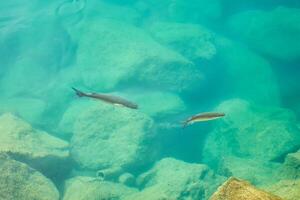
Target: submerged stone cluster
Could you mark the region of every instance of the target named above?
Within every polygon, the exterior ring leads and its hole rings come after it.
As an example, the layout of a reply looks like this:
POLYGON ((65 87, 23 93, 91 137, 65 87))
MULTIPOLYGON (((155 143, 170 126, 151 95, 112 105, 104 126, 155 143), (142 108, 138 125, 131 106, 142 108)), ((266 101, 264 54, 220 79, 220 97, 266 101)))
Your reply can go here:
POLYGON ((243 1, 257 6, 253 9, 243 10, 242 2, 229 9, 227 0, 165 0, 86 0, 68 1, 54 0, 50 2, 35 0, 22 4, 16 0, 0 3, 0 200, 209 200, 296 200, 300 199, 300 138, 299 71, 288 72, 300 59, 300 9, 288 2, 275 5, 270 1, 243 1), (129 99, 139 104, 139 109, 135 110, 85 98, 76 98, 71 86, 93 92, 110 93, 129 99), (213 122, 198 124, 182 129, 180 122, 190 115, 209 110, 227 113, 224 118, 213 122))

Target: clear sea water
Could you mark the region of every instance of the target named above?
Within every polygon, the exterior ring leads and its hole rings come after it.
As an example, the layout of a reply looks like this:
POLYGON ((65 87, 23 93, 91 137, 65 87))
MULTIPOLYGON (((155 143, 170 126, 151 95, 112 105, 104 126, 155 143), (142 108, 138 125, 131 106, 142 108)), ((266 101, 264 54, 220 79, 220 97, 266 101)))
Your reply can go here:
MULTIPOLYGON (((45 131, 51 135, 70 143, 71 156, 74 161, 67 172, 59 177, 47 177, 53 180, 63 199, 65 189, 64 184, 67 179, 78 176, 96 176, 96 170, 118 166, 124 167, 124 171, 138 177, 150 169, 163 158, 170 157, 186 163, 206 164, 215 175, 225 178, 234 176, 250 182, 258 187, 267 188, 282 180, 299 180, 300 172, 287 161, 290 154, 300 150, 300 0, 164 0, 30 0, 0 1, 0 114, 10 113, 29 123, 36 129, 45 131), (125 98, 138 104, 139 110, 132 110, 90 99, 77 97, 71 87, 87 92, 111 94, 125 98), (193 115, 203 112, 225 112, 225 117, 211 121, 195 123, 183 129, 180 123, 193 115), (130 155, 123 151, 135 145, 132 156, 114 159, 115 154, 130 155), (118 139, 104 142, 114 134, 118 139), (154 137, 144 143, 149 134, 154 137), (148 149, 144 153, 138 147, 148 149), (138 139, 131 135, 141 134, 138 139)), ((208 183, 218 186, 223 182, 216 180, 208 183)), ((133 184, 142 191, 146 185, 133 184)), ((118 175, 106 181, 116 182, 118 175)), ((189 199, 182 196, 176 199, 189 199)))

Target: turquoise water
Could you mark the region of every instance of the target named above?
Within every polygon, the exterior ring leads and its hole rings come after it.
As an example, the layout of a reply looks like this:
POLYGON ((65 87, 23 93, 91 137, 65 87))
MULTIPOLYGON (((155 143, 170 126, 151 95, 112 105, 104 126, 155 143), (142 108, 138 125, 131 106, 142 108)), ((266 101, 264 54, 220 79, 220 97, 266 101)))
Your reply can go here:
POLYGON ((102 199, 168 199, 207 199, 231 176, 247 181, 259 188, 288 200, 300 200, 300 81, 300 0, 237 1, 233 0, 169 0, 165 1, 151 0, 73 0, 31 1, 11 0, 0 4, 0 155, 9 155, 0 159, 0 199, 61 199, 65 200, 102 199), (117 96, 137 104, 139 109, 133 109, 86 97, 79 98, 72 89, 72 86, 86 93, 94 93, 117 96), (220 112, 225 114, 223 118, 197 123, 182 129, 182 122, 192 116, 205 112, 220 112), (39 178, 27 178, 38 172, 39 178), (30 170, 26 173, 18 165, 30 170))

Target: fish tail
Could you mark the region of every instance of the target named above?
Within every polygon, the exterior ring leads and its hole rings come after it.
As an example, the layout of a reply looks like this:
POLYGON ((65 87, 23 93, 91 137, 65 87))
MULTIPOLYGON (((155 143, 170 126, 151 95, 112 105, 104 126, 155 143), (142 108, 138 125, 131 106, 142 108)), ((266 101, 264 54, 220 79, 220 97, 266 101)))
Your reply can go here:
POLYGON ((181 123, 182 125, 183 130, 184 129, 188 126, 189 122, 187 121, 182 121, 181 123))
POLYGON ((77 96, 80 97, 86 96, 87 95, 83 92, 73 87, 72 88, 76 93, 77 96))

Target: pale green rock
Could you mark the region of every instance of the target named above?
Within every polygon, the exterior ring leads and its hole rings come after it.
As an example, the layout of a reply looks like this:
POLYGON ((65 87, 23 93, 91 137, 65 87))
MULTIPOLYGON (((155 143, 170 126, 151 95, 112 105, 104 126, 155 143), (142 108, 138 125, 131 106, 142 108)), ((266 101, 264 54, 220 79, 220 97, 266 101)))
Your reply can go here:
POLYGON ((296 200, 300 199, 300 179, 295 180, 291 179, 289 180, 282 180, 272 185, 266 186, 264 187, 264 191, 265 190, 279 196, 280 197, 285 200, 296 200))
POLYGON ((50 135, 43 131, 35 129, 29 124, 21 119, 13 115, 8 113, 0 116, 0 153, 7 153, 16 159, 29 164, 31 166, 39 170, 48 176, 52 177, 65 172, 69 167, 68 165, 70 161, 69 158, 68 143, 62 140, 50 135))
POLYGON ((239 36, 245 41, 254 49, 259 52, 273 57, 279 59, 286 61, 293 61, 299 59, 300 53, 300 46, 299 42, 300 36, 300 9, 298 8, 277 7, 277 8, 268 11, 258 10, 248 11, 236 14, 229 19, 228 25, 228 29, 234 33, 239 36))
POLYGON ((231 95, 234 96, 245 99, 254 103, 270 105, 277 105, 280 103, 279 96, 279 90, 275 74, 270 64, 267 60, 251 51, 246 47, 242 45, 229 40, 220 36, 216 40, 217 49, 219 58, 222 64, 222 68, 225 69, 225 84, 230 83, 230 87, 229 91, 233 94, 231 95))
POLYGON ((189 59, 193 60, 202 59, 208 60, 213 58, 215 55, 217 50, 213 42, 214 38, 213 33, 204 27, 199 25, 194 24, 172 23, 158 22, 152 24, 149 29, 150 33, 152 34, 155 39, 163 44, 168 46, 174 50, 177 51, 189 59))
POLYGON ((225 176, 232 176, 246 180, 247 180, 256 185, 261 185, 274 183, 279 180, 282 176, 280 175, 282 164, 275 162, 271 162, 250 158, 242 158, 234 156, 223 156, 225 157, 218 161, 218 168, 216 169, 216 173, 221 174, 225 176))
POLYGON ((292 153, 291 153, 286 156, 282 170, 282 176, 286 178, 287 179, 299 179, 300 177, 300 170, 299 172, 300 166, 300 149, 299 151, 292 153))
POLYGON ((154 148, 155 143, 152 141, 156 133, 153 127, 153 120, 146 115, 136 110, 112 105, 97 101, 93 101, 88 108, 82 110, 75 121, 74 128, 74 133, 71 142, 71 153, 73 158, 79 165, 83 169, 98 170, 115 169, 121 173, 123 172, 117 168, 138 167, 150 162, 154 159, 154 155, 158 152, 154 148))
MULTIPOLYGON (((148 115, 155 118, 161 119, 184 111, 186 107, 184 102, 177 94, 168 92, 164 92, 156 90, 154 91, 137 91, 126 94, 118 94, 121 96, 128 96, 128 100, 129 99, 135 102, 139 105, 139 111, 148 115)), ((59 134, 65 137, 69 138, 73 135, 74 129, 74 125, 78 116, 92 105, 101 104, 107 104, 104 102, 85 99, 77 99, 71 103, 62 116, 58 126, 59 134)))
POLYGON ((59 200, 59 194, 54 184, 50 180, 45 177, 39 172, 31 168, 25 164, 11 159, 5 154, 0 154, 0 199, 3 200, 59 200))
POLYGON ((255 160, 272 161, 280 162, 284 158, 286 154, 292 151, 299 146, 300 138, 300 131, 296 124, 296 119, 294 115, 290 110, 274 107, 269 107, 250 104, 249 102, 239 99, 231 99, 220 104, 215 110, 226 113, 226 116, 216 124, 216 126, 213 131, 209 133, 204 145, 203 154, 204 161, 214 166, 217 160, 221 160, 230 156, 242 157, 255 160))
POLYGON ((149 91, 145 92, 138 92, 134 94, 132 94, 132 99, 139 104, 139 111, 143 112, 152 117, 159 118, 161 118, 172 115, 175 115, 184 111, 186 107, 184 102, 183 101, 180 96, 175 93, 166 92, 160 91, 149 91))
POLYGON ((218 185, 222 183, 223 178, 219 176, 214 174, 206 165, 200 164, 196 164, 188 163, 172 158, 164 158, 156 163, 152 169, 145 173, 141 175, 138 179, 139 184, 144 188, 142 191, 126 198, 126 200, 132 200, 145 199, 149 200, 170 199, 182 199, 186 200, 191 199, 207 199, 214 192, 218 185))
POLYGON ((194 0, 189 1, 179 0, 168 0, 164 1, 154 0, 149 1, 143 0, 135 3, 135 8, 143 12, 149 13, 149 17, 148 17, 147 21, 157 21, 159 20, 171 22, 183 22, 196 23, 203 22, 212 21, 220 17, 222 12, 222 8, 221 4, 219 0, 209 0, 211 1, 205 0, 200 1, 194 0))
POLYGON ((12 112, 19 116, 20 116, 31 123, 35 124, 39 124, 39 122, 41 118, 42 117, 46 107, 46 103, 42 100, 34 98, 12 98, 8 99, 1 99, 0 102, 0 113, 3 113, 12 112))
POLYGON ((101 92, 110 91, 126 83, 135 87, 140 86, 164 89, 170 91, 181 91, 195 87, 194 83, 201 81, 202 75, 195 65, 181 55, 161 45, 157 42, 143 30, 131 25, 112 20, 91 20, 84 23, 81 28, 77 31, 75 35, 81 35, 78 39, 78 54, 75 66, 69 69, 66 73, 73 73, 73 78, 70 78, 69 85, 79 84, 88 88, 93 88, 93 90, 101 92))
POLYGON ((110 182, 98 180, 94 178, 80 176, 82 177, 77 177, 70 179, 66 181, 64 195, 63 200, 103 200, 124 199, 126 196, 131 195, 137 192, 137 189, 127 187, 121 184, 110 182))
POLYGON ((5 57, 5 66, 6 70, 2 79, 0 79, 0 87, 2 96, 12 98, 18 97, 22 94, 28 96, 41 97, 45 97, 45 90, 55 76, 59 69, 68 65, 73 57, 72 43, 68 34, 55 20, 40 18, 33 20, 25 21, 21 27, 17 26, 4 32, 0 32, 0 46, 1 58, 5 57), (10 52, 6 50, 10 48, 10 52))
MULTIPOLYGON (((74 125, 76 121, 80 115, 81 114, 93 104, 95 104, 97 103, 93 101, 89 101, 85 99, 77 99, 73 101, 72 102, 65 111, 62 116, 60 121, 58 125, 58 132, 63 136, 69 138, 73 135, 74 131, 74 125)), ((104 102, 96 102, 99 103, 100 104, 104 102)))
POLYGON ((84 20, 88 21, 92 19, 109 19, 116 20, 124 22, 131 24, 138 24, 142 19, 142 14, 140 13, 134 8, 128 5, 121 5, 113 4, 108 2, 100 1, 91 1, 93 2, 89 2, 86 6, 86 15, 84 20))

